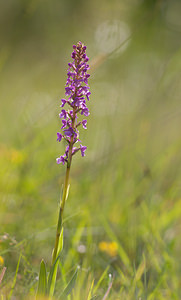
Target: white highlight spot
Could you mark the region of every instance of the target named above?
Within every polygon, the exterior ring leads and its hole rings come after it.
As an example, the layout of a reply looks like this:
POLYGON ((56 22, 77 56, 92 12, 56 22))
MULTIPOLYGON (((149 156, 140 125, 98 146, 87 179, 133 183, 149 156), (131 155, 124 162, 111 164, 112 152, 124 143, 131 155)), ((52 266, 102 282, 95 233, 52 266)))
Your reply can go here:
POLYGON ((100 52, 108 54, 115 50, 115 49, 119 48, 117 52, 122 52, 127 48, 128 44, 129 41, 125 41, 129 38, 130 34, 130 30, 127 24, 118 20, 114 20, 112 21, 107 21, 100 24, 95 33, 95 38, 97 46, 98 47, 100 52), (120 45, 123 44, 122 46, 120 45))

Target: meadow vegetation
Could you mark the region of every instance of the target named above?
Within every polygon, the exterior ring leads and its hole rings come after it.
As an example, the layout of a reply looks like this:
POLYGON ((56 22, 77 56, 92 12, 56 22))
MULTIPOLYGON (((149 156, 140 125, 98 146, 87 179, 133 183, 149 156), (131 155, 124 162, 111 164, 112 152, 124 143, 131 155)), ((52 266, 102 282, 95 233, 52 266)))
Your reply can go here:
POLYGON ((134 0, 120 1, 84 1, 32 0, 30 1, 6 1, 1 4, 0 19, 0 38, 1 42, 0 59, 0 291, 1 299, 34 299, 37 288, 39 267, 42 257, 49 269, 54 243, 59 200, 65 173, 64 165, 56 165, 56 159, 64 150, 64 143, 56 142, 56 134, 61 126, 59 116, 61 100, 64 96, 64 88, 68 63, 73 44, 80 40, 86 44, 91 67, 89 84, 91 93, 87 131, 81 129, 81 139, 87 147, 86 155, 83 159, 79 153, 74 157, 71 168, 69 197, 66 203, 64 219, 64 243, 61 255, 54 299, 60 299, 62 292, 79 265, 75 286, 67 299, 72 300, 108 299, 113 300, 160 300, 181 299, 180 285, 181 281, 181 150, 181 107, 180 103, 181 91, 180 79, 181 61, 181 27, 180 14, 181 6, 179 1, 138 1, 134 0))

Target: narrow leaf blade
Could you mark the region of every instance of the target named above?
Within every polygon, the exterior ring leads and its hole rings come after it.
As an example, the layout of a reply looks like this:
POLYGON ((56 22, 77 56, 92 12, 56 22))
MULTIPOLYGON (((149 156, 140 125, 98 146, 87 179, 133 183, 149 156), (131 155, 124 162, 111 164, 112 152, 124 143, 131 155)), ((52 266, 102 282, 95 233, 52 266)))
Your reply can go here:
POLYGON ((16 269, 15 276, 14 277, 12 286, 8 297, 8 300, 10 300, 12 296, 13 292, 14 289, 16 284, 17 276, 19 269, 20 262, 22 254, 20 253, 16 269))
POLYGON ((64 297, 68 296, 71 292, 73 289, 74 288, 78 273, 79 268, 80 269, 79 265, 76 270, 71 279, 65 288, 62 294, 59 299, 64 299, 64 297))
POLYGON ((87 300, 91 300, 92 293, 94 285, 94 280, 93 280, 90 287, 88 295, 87 300))
POLYGON ((106 269, 104 271, 96 285, 93 290, 94 293, 96 293, 100 285, 106 276, 110 267, 109 264, 106 269))
POLYGON ((48 278, 48 294, 51 298, 53 295, 55 287, 56 277, 57 273, 58 261, 60 257, 59 255, 58 255, 53 265, 50 270, 50 272, 48 278))
POLYGON ((62 227, 60 236, 58 246, 57 257, 59 255, 63 248, 63 227, 62 227))
POLYGON ((37 296, 42 295, 46 295, 47 291, 47 281, 46 266, 44 260, 42 259, 40 266, 39 279, 38 283, 37 296))

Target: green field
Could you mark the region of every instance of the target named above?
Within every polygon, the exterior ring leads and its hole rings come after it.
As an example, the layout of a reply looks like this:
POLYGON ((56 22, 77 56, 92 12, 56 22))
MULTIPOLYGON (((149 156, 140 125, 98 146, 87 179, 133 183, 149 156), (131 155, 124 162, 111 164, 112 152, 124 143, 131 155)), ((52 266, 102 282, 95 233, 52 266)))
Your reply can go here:
POLYGON ((1 2, 0 20, 0 201, 0 299, 34 299, 37 288, 39 266, 43 257, 49 270, 54 245, 59 201, 65 174, 65 166, 56 164, 56 158, 64 153, 65 144, 56 142, 56 134, 62 125, 59 118, 61 98, 64 98, 67 66, 71 59, 72 45, 80 40, 86 45, 91 67, 89 84, 91 92, 87 130, 81 130, 81 140, 88 147, 84 158, 78 153, 73 159, 71 169, 70 192, 65 208, 64 221, 64 244, 60 260, 54 299, 58 299, 78 266, 80 266, 74 288, 69 296, 62 299, 75 300, 135 300, 181 300, 181 130, 181 1, 137 0, 102 0, 98 1, 44 0, 10 0, 1 2))

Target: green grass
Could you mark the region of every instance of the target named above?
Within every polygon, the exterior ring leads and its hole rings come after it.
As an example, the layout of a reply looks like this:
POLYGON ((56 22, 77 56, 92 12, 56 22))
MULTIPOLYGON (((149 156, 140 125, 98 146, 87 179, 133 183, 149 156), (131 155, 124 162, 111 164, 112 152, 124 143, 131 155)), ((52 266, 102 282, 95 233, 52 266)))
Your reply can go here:
MULTIPOLYGON (((150 17, 150 7, 146 10, 141 4, 132 8, 122 2, 122 19, 127 22, 132 30, 132 39, 124 52, 105 59, 104 63, 97 65, 91 75, 90 84, 92 93, 89 107, 91 112, 86 133, 81 131, 81 139, 88 148, 84 160, 78 155, 73 158, 69 197, 65 207, 64 226, 64 245, 61 257, 55 293, 55 300, 61 295, 78 266, 80 267, 73 291, 68 300, 103 299, 110 286, 109 300, 161 300, 180 299, 181 251, 180 225, 181 221, 181 146, 180 65, 181 57, 179 32, 167 30, 159 14, 159 6, 153 10, 147 26, 140 26, 140 17, 150 17), (139 27, 137 31, 133 30, 138 23, 139 27)), ((64 181, 65 168, 56 164, 55 160, 64 150, 64 145, 56 142, 56 133, 60 128, 59 112, 60 98, 64 96, 64 87, 66 79, 66 70, 73 43, 80 39, 87 44, 87 52, 92 60, 99 52, 93 37, 96 27, 109 16, 111 10, 113 17, 119 19, 118 8, 115 0, 111 9, 107 2, 102 15, 102 0, 97 8, 97 1, 82 8, 80 25, 73 20, 78 14, 77 8, 73 6, 70 14, 68 4, 64 3, 65 13, 60 22, 58 14, 50 15, 48 1, 42 9, 40 1, 32 1, 30 7, 23 8, 32 16, 21 14, 17 15, 9 8, 12 14, 7 29, 7 34, 2 37, 5 45, 0 55, 0 99, 1 103, 0 118, 0 236, 0 275, 3 268, 3 259, 6 271, 0 286, 1 299, 7 299, 12 292, 12 299, 33 299, 37 288, 37 278, 42 257, 49 269, 54 241, 61 187, 64 181), (18 36, 11 36, 10 32, 11 22, 17 26, 18 36), (39 12, 44 34, 36 29, 39 12), (68 24, 65 35, 61 29, 61 39, 57 40, 59 29, 68 24), (92 29, 85 23, 88 9, 92 29)), ((55 8, 59 7, 58 1, 55 1, 55 8)))

